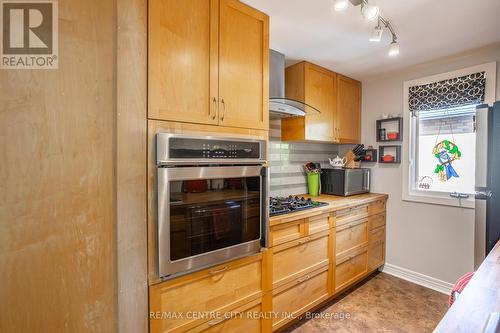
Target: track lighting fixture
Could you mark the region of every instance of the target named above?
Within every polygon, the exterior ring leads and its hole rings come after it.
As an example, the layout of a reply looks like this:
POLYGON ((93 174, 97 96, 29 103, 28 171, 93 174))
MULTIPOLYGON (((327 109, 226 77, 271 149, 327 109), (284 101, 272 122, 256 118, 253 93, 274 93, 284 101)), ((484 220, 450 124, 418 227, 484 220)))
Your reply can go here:
POLYGON ((380 14, 380 8, 368 2, 370 0, 334 0, 333 7, 335 11, 347 10, 349 1, 355 6, 361 6, 361 12, 364 18, 368 20, 372 20, 377 19, 377 25, 372 32, 369 41, 376 42, 380 42, 382 39, 383 33, 385 29, 389 30, 392 37, 392 41, 389 47, 388 55, 392 58, 400 54, 400 49, 398 41, 398 37, 390 22, 382 17, 380 14))

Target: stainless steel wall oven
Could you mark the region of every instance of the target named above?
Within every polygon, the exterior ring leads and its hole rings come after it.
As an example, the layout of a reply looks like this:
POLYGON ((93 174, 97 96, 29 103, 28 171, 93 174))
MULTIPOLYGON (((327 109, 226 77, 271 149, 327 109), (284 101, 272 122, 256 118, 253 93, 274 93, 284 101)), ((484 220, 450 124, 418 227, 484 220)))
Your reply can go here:
POLYGON ((157 201, 158 221, 157 225, 158 267, 159 277, 163 279, 196 270, 232 259, 259 252, 261 248, 267 246, 268 199, 266 158, 266 142, 262 140, 234 139, 211 137, 201 137, 161 133, 156 138, 157 180, 157 201))

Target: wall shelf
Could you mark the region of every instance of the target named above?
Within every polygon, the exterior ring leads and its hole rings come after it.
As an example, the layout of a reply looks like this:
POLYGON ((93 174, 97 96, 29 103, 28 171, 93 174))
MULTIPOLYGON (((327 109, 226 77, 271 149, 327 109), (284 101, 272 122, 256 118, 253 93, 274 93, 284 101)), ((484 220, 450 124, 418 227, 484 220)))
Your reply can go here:
POLYGON ((375 148, 367 148, 369 149, 364 149, 364 156, 361 162, 366 163, 377 163, 378 161, 378 150, 375 148), (367 156, 369 156, 368 158, 367 160, 367 156))
POLYGON ((398 142, 403 140, 403 117, 393 117, 391 118, 381 119, 376 121, 376 128, 377 142, 398 142), (394 137, 389 138, 392 134, 394 137))
POLYGON ((382 145, 384 146, 379 146, 379 163, 390 164, 400 164, 401 162, 401 146, 399 145, 382 145), (387 156, 385 155, 389 155, 393 156, 393 160, 391 161, 384 161, 384 156, 387 156))

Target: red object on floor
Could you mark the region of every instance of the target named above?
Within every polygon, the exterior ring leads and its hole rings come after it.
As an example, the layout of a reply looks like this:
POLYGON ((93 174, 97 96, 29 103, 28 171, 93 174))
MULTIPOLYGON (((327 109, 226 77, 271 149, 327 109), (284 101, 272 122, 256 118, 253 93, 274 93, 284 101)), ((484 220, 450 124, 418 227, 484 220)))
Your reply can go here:
POLYGON ((456 293, 461 294, 464 289, 473 276, 475 272, 468 272, 460 278, 457 281, 453 287, 450 294, 449 299, 449 308, 453 304, 456 299, 455 294, 456 293))

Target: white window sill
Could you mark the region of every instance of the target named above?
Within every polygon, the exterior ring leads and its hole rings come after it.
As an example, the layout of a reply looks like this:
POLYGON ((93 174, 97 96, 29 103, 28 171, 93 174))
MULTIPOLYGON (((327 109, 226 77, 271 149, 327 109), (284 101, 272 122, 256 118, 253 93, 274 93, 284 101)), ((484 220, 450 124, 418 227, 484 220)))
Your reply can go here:
POLYGON ((475 200, 472 194, 468 199, 460 199, 448 197, 444 194, 438 193, 434 194, 430 193, 423 193, 414 192, 410 193, 403 193, 402 201, 425 203, 429 204, 449 206, 470 209, 475 209, 475 200))

